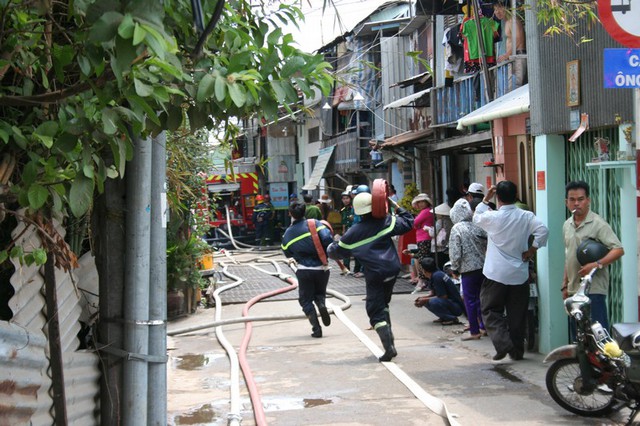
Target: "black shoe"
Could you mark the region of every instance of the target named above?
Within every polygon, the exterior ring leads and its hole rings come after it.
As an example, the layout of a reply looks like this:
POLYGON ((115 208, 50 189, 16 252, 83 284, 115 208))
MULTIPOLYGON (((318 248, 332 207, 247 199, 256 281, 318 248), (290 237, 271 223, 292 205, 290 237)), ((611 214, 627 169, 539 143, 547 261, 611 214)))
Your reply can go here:
POLYGON ((311 315, 307 316, 307 317, 309 321, 312 326, 312 332, 311 337, 317 338, 321 338, 322 336, 322 330, 319 323, 317 316, 315 312, 311 315))
POLYGON ((319 310, 322 321, 322 322, 325 326, 329 326, 331 323, 331 318, 325 305, 319 305, 319 310))
POLYGON ((497 361, 499 361, 503 359, 507 356, 509 352, 498 352, 493 356, 492 360, 497 361))

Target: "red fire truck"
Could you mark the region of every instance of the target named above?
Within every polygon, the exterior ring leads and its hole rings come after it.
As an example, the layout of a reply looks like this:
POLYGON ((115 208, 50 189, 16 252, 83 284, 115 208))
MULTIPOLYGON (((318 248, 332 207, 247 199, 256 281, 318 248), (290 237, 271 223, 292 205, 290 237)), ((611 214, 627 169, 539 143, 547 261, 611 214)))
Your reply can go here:
POLYGON ((252 220, 252 215, 255 204, 255 197, 259 191, 258 178, 255 163, 246 158, 241 158, 233 161, 233 174, 230 170, 220 169, 213 169, 211 174, 207 177, 206 184, 212 211, 210 224, 215 234, 218 227, 227 233, 227 221, 226 206, 229 211, 229 217, 234 237, 245 237, 255 229, 252 220))

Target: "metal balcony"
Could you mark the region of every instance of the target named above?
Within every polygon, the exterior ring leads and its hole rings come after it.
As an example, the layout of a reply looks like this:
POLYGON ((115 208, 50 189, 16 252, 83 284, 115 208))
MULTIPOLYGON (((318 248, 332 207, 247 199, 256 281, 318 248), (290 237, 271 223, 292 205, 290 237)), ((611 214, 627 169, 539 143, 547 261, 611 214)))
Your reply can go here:
MULTIPOLYGON (((455 81, 451 87, 440 86, 432 89, 434 104, 432 122, 432 127, 445 126, 455 126, 457 120, 479 108, 487 103, 484 80, 478 72, 477 74, 466 76, 455 81)), ((517 88, 514 69, 516 61, 526 59, 525 55, 518 55, 510 60, 490 68, 489 72, 494 88, 491 101, 501 97, 517 88)))

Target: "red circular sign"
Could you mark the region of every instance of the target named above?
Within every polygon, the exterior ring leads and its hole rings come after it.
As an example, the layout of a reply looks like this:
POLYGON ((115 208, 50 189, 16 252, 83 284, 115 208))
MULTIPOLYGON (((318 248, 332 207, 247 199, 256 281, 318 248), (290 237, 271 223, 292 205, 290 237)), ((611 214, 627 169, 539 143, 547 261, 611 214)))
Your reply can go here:
MULTIPOLYGON (((598 10, 600 19, 606 31, 618 42, 627 47, 634 48, 640 47, 640 20, 637 19, 638 12, 632 13, 631 10, 632 0, 598 0, 598 10)), ((637 2, 633 4, 636 9, 640 9, 637 2)))

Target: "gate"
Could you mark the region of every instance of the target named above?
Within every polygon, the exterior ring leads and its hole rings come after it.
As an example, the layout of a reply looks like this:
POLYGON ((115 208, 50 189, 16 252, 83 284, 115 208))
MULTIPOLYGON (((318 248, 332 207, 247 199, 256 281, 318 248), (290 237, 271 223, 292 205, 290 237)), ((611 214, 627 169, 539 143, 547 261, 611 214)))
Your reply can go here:
MULTIPOLYGON (((619 134, 618 127, 591 130, 583 133, 575 143, 565 140, 566 158, 566 181, 582 180, 588 183, 590 187, 591 209, 605 219, 619 238, 621 237, 620 199, 619 185, 615 168, 607 169, 595 169, 589 168, 585 165, 591 162, 597 154, 594 145, 595 139, 602 138, 609 140, 609 153, 611 160, 615 160, 615 156, 619 149, 619 134)), ((623 308, 622 303, 622 281, 621 264, 618 260, 609 267, 610 277, 610 285, 609 294, 607 299, 608 303, 609 319, 611 324, 622 321, 623 308)))

